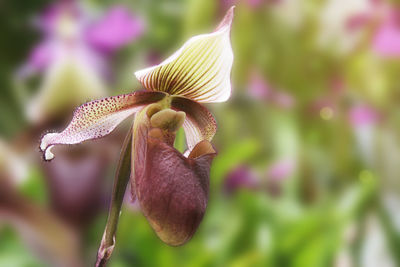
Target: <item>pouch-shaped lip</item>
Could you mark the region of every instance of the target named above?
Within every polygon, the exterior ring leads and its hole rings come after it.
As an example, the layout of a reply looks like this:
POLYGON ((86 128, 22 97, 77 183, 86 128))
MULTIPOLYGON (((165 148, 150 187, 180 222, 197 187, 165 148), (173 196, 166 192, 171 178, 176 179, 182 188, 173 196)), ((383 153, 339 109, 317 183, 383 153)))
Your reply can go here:
POLYGON ((216 154, 210 143, 205 140, 197 145, 193 150, 197 157, 191 157, 187 158, 169 144, 163 138, 164 134, 162 129, 154 128, 147 132, 147 136, 136 139, 136 142, 146 142, 145 146, 139 145, 135 147, 140 150, 141 154, 136 154, 134 164, 134 189, 143 213, 156 233, 162 241, 170 245, 175 246, 182 245, 192 237, 199 225, 205 212, 208 200, 209 182, 209 172, 211 163, 213 158, 216 154), (144 157, 144 160, 135 160, 139 157, 144 157))

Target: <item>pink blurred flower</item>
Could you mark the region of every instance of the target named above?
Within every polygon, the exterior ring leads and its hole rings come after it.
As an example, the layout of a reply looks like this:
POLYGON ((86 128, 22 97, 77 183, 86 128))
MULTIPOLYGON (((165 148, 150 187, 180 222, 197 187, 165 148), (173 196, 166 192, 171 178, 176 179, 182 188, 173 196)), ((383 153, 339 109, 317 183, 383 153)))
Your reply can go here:
POLYGON ((104 143, 97 147, 92 149, 84 148, 75 152, 75 154, 65 151, 51 164, 43 163, 43 168, 46 175, 47 183, 49 187, 49 191, 52 209, 59 217, 77 227, 83 227, 89 224, 105 203, 106 195, 105 184, 108 165, 107 163, 110 152, 107 148, 107 143, 104 143))
POLYGON ((356 14, 354 15, 349 17, 346 21, 346 27, 348 31, 353 32, 363 28, 365 26, 370 22, 371 18, 370 14, 365 12, 363 13, 356 14))
POLYGON ((249 87, 248 88, 249 95, 255 98, 264 99, 268 97, 271 93, 272 88, 270 86, 267 82, 262 75, 257 72, 253 72, 250 77, 249 87))
POLYGON ((144 25, 142 21, 135 17, 130 14, 125 8, 118 6, 110 9, 103 19, 91 26, 87 32, 87 38, 90 44, 95 47, 102 49, 106 51, 113 51, 128 43, 132 40, 137 38, 143 33, 144 29, 144 25))
POLYGON ((375 124, 378 120, 379 116, 377 111, 374 109, 366 105, 359 105, 352 108, 349 113, 349 120, 351 124, 355 127, 375 124))
POLYGON ((392 8, 389 13, 384 19, 382 23, 377 30, 376 34, 373 39, 372 46, 373 50, 378 54, 384 57, 391 57, 400 58, 400 9, 396 9, 392 8))
POLYGON ((220 0, 219 3, 219 7, 221 12, 224 13, 222 12, 231 6, 237 4, 237 0, 220 0))
POLYGON ((251 8, 252 9, 256 9, 261 7, 262 5, 267 4, 273 5, 276 4, 280 4, 284 1, 280 0, 246 0, 242 1, 236 0, 220 0, 219 3, 220 8, 221 12, 226 9, 233 5, 239 5, 242 3, 251 8))
POLYGON ((246 3, 251 7, 256 8, 258 7, 265 2, 267 1, 263 0, 247 0, 246 3))
POLYGON ((49 63, 52 59, 51 53, 48 52, 53 49, 49 42, 43 42, 33 48, 29 57, 28 62, 24 69, 25 71, 29 71, 35 69, 40 72, 44 70, 44 69, 49 63))
POLYGON ((139 37, 143 31, 143 23, 124 8, 120 6, 109 9, 103 17, 95 18, 91 15, 91 11, 83 6, 77 1, 65 0, 56 2, 47 8, 36 20, 36 25, 43 34, 43 40, 33 48, 27 61, 18 72, 19 76, 22 80, 34 74, 39 74, 43 77, 37 94, 27 101, 26 108, 26 116, 32 122, 37 124, 54 119, 63 114, 68 110, 88 99, 101 97, 106 95, 106 82, 113 76, 108 64, 112 53, 118 49, 139 37))
POLYGON ((346 0, 330 0, 325 1, 320 12, 320 29, 318 33, 318 44, 324 47, 333 47, 337 52, 346 54, 358 48, 364 39, 365 30, 367 30, 373 26, 374 22, 381 14, 384 8, 383 1, 367 0, 354 0, 350 1, 346 0))
POLYGON ((35 24, 42 33, 44 37, 42 41, 32 49, 27 61, 23 66, 19 73, 22 78, 45 71, 49 66, 63 58, 72 56, 77 57, 86 62, 99 71, 104 71, 108 54, 115 51, 125 45, 139 37, 143 32, 144 27, 142 22, 123 7, 120 6, 109 9, 103 17, 96 20, 91 18, 89 10, 85 9, 76 1, 59 1, 48 7, 38 18, 35 24))
POLYGON ((294 106, 295 100, 292 95, 282 90, 278 90, 270 85, 266 80, 259 72, 254 72, 250 75, 250 79, 248 87, 248 92, 250 96, 256 99, 265 101, 276 105, 279 107, 288 109, 294 106))
POLYGON ((254 189, 255 188, 259 185, 259 182, 252 171, 247 167, 245 166, 239 166, 232 171, 228 174, 225 180, 225 189, 228 193, 232 193, 242 188, 254 189))
POLYGON ((286 92, 280 91, 276 91, 273 97, 274 102, 280 107, 288 109, 294 106, 295 102, 294 98, 289 94, 286 92))
POLYGON ((61 16, 68 12, 68 15, 72 16, 76 21, 83 22, 80 18, 86 17, 82 10, 78 4, 78 1, 72 0, 60 0, 48 6, 36 19, 34 23, 37 28, 47 35, 54 35, 58 28, 58 23, 61 16))
POLYGON ((287 159, 283 159, 275 162, 270 165, 267 174, 268 179, 271 180, 279 181, 287 178, 293 173, 294 169, 294 162, 291 160, 287 159))

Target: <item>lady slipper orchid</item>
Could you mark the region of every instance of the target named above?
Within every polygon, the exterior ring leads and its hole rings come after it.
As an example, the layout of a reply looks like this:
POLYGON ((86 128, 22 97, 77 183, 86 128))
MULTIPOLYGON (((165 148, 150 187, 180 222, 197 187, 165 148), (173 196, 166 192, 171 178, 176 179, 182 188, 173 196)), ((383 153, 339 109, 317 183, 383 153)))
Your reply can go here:
POLYGON ((216 153, 210 142, 216 132, 216 122, 212 115, 201 103, 222 102, 227 100, 231 93, 230 74, 233 61, 233 55, 230 43, 230 31, 233 15, 233 6, 213 33, 191 37, 177 52, 158 65, 134 73, 146 90, 89 102, 76 109, 72 121, 62 133, 48 133, 42 138, 40 147, 44 154, 45 160, 51 160, 54 156, 51 150, 54 145, 63 144, 76 144, 86 140, 99 138, 108 134, 127 117, 136 113, 133 126, 125 141, 121 154, 121 158, 116 177, 109 217, 98 256, 98 266, 102 265, 110 257, 114 244, 114 236, 124 193, 129 178, 131 183, 132 197, 137 198, 143 213, 158 236, 166 243, 174 246, 181 245, 192 237, 204 215, 208 199, 209 173, 211 162, 216 153), (176 132, 182 125, 185 131, 188 151, 183 155, 173 147, 176 132))

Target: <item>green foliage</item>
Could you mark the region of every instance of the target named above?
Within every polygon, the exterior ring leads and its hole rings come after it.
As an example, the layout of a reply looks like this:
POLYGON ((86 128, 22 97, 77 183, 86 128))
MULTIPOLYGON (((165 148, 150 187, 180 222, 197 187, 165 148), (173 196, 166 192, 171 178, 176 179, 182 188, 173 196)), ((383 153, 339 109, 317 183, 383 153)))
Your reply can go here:
MULTIPOLYGON (((364 255, 375 252, 365 245, 373 230, 382 229, 384 251, 395 266, 400 266, 400 237, 398 225, 399 215, 388 208, 385 202, 390 195, 398 201, 400 192, 399 169, 400 134, 399 81, 400 66, 398 58, 382 58, 371 50, 371 38, 375 28, 368 26, 354 49, 343 52, 340 47, 343 40, 351 39, 352 34, 345 34, 324 45, 319 44, 321 31, 329 34, 330 29, 324 29, 321 20, 323 9, 327 1, 271 1, 264 1, 259 7, 253 7, 246 1, 238 1, 231 35, 235 61, 232 75, 233 97, 226 103, 208 105, 218 123, 218 131, 212 143, 218 152, 211 169, 209 206, 203 221, 193 239, 183 247, 168 247, 158 239, 136 205, 126 201, 120 219, 115 250, 110 262, 109 267, 141 266, 208 267, 242 267, 255 266, 270 267, 336 266, 342 252, 348 253, 352 266, 362 266, 364 255), (239 167, 245 166, 256 175, 257 187, 252 189, 243 184, 231 193, 226 190, 226 178, 239 167), (360 126, 351 123, 351 110, 359 105, 370 107, 379 115, 373 123, 360 126), (251 78, 254 73, 258 74, 268 86, 269 94, 265 98, 251 96, 251 78), (294 166, 290 173, 278 179, 272 179, 270 173, 275 163, 285 159, 293 160, 294 166), (294 103, 284 106, 271 96, 277 92, 289 95, 294 103), (295 11, 281 7, 279 2, 299 2, 299 6, 291 6, 295 11), (369 223, 369 217, 377 218, 377 226, 369 223)), ((144 37, 114 54, 112 68, 116 74, 109 87, 112 95, 141 88, 133 75, 133 70, 147 66, 150 58, 155 57, 157 62, 176 50, 188 37, 211 30, 224 12, 222 2, 230 1, 194 0, 133 1, 89 0, 85 2, 99 9, 122 3, 145 19, 147 29, 144 37)), ((17 136, 27 126, 18 94, 18 85, 13 80, 13 74, 39 38, 33 30, 26 30, 30 16, 38 13, 47 1, 2 1, 0 12, 0 30, 6 38, 1 42, 0 85, 0 135, 9 139, 17 136)), ((0 266, 41 266, 13 230, 0 224, 0 266)), ((30 169, 27 181, 19 187, 20 192, 35 204, 49 206, 49 200, 45 177, 38 166, 30 169)), ((92 264, 103 230, 107 205, 103 205, 102 213, 82 232, 83 253, 88 263, 92 264)), ((185 132, 179 130, 174 146, 182 153, 185 149, 185 132)), ((30 95, 35 89, 28 88, 26 94, 30 95)), ((64 81, 60 87, 73 83, 64 81)))

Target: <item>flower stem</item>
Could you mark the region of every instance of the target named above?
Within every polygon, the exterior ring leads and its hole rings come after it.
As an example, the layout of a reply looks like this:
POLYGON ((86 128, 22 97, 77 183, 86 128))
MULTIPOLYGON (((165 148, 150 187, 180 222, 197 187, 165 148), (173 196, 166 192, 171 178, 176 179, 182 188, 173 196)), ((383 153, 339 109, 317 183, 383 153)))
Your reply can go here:
POLYGON ((120 160, 117 169, 115 177, 113 190, 111 203, 108 217, 105 229, 100 246, 98 252, 97 256, 96 267, 100 267, 105 266, 113 251, 115 244, 115 235, 120 214, 120 212, 126 189, 128 181, 130 180, 131 165, 132 137, 132 127, 125 139, 123 145, 121 152, 120 160))

